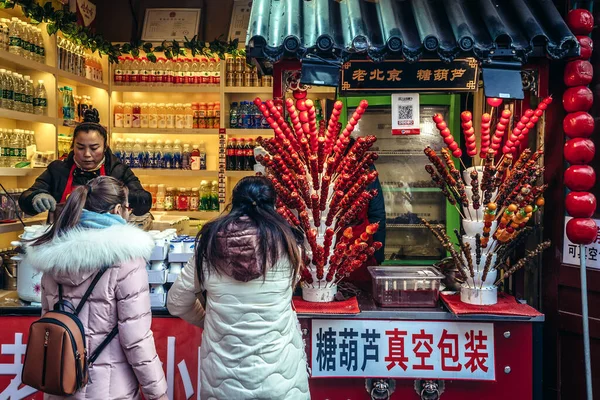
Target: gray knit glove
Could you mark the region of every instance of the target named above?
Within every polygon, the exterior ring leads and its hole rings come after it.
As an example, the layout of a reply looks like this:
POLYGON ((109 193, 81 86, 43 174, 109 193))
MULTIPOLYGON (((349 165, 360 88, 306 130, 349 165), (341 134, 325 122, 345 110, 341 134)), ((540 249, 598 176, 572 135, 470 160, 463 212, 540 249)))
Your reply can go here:
POLYGON ((56 202, 54 198, 50 195, 45 193, 42 193, 37 195, 33 198, 32 205, 35 211, 41 213, 47 211, 54 211, 56 207, 56 202))

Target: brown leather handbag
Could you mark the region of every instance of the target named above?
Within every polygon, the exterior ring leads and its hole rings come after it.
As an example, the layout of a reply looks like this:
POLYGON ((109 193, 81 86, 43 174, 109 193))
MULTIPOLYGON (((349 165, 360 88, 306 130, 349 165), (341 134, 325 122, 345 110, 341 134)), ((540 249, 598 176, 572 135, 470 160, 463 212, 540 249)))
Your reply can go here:
POLYGON ((68 301, 63 299, 61 285, 59 285, 59 300, 55 305, 53 311, 49 311, 40 319, 32 323, 30 327, 29 336, 22 373, 22 382, 27 385, 45 393, 60 396, 69 396, 74 394, 88 383, 88 366, 94 362, 102 351, 118 333, 118 327, 114 328, 94 351, 88 359, 84 329, 78 315, 98 282, 109 266, 102 268, 96 275, 76 308, 68 301))

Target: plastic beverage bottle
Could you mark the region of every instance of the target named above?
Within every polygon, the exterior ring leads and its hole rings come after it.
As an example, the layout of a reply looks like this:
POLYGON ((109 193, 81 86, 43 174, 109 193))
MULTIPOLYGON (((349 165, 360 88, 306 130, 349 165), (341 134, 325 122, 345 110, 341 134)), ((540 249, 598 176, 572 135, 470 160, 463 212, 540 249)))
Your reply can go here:
POLYGON ((152 168, 163 168, 163 153, 164 155, 163 145, 161 140, 157 140, 156 145, 154 151, 154 162, 152 166, 152 168))
POLYGON ((114 111, 114 127, 120 128, 124 127, 124 107, 123 103, 119 102, 115 104, 114 111))
POLYGON ((152 140, 148 140, 145 147, 145 153, 144 168, 154 168, 155 157, 155 153, 154 141, 152 140))
POLYGON ((6 109, 14 109, 14 105, 13 98, 14 97, 13 84, 12 76, 10 72, 3 69, 1 70, 2 74, 3 83, 2 102, 2 107, 6 109))
POLYGON ((243 171, 244 170, 245 162, 245 139, 241 138, 238 143, 236 150, 236 165, 235 170, 239 171, 243 171))
POLYGON ((131 64, 130 84, 134 86, 135 86, 139 85, 140 81, 140 62, 139 58, 132 59, 131 64))
POLYGON ((163 184, 158 184, 157 188, 156 205, 156 209, 157 211, 161 211, 165 210, 165 200, 166 192, 165 185, 163 184))
POLYGON ((184 61, 182 71, 183 69, 184 77, 184 83, 187 85, 193 85, 194 83, 194 79, 192 69, 192 61, 188 58, 187 57, 184 61))
POLYGON ((123 123, 123 127, 127 128, 131 128, 132 127, 133 115, 133 108, 132 104, 128 102, 124 104, 124 110, 123 112, 124 116, 123 123))
POLYGON ((129 138, 125 140, 125 143, 123 155, 123 163, 128 166, 131 167, 133 166, 133 160, 132 156, 133 152, 133 140, 129 138))
POLYGON ((167 127, 167 117, 166 113, 167 113, 166 107, 164 103, 159 103, 157 109, 157 116, 158 128, 161 129, 166 129, 167 127))
POLYGON ((255 129, 259 129, 261 128, 262 118, 263 116, 261 112, 257 106, 253 103, 251 103, 253 112, 253 116, 252 127, 255 129))
POLYGON ((199 71, 200 69, 201 83, 202 85, 206 85, 210 84, 210 73, 208 70, 208 59, 205 57, 201 57, 200 62, 199 71))
POLYGON ((184 129, 185 125, 185 120, 186 118, 183 104, 179 103, 178 103, 174 105, 175 115, 175 128, 178 129, 184 129))
POLYGON ((9 29, 9 52, 13 54, 20 55, 22 54, 21 32, 20 20, 16 17, 12 17, 9 29))
POLYGON ((132 107, 132 118, 131 127, 134 128, 140 128, 141 126, 141 120, 140 122, 141 114, 141 107, 139 103, 134 103, 132 107))
POLYGON ((157 59, 157 60, 154 67, 154 77, 153 86, 163 86, 163 78, 165 71, 165 58, 161 57, 157 59))
POLYGON ((217 181, 213 181, 212 183, 210 195, 211 203, 211 210, 214 211, 218 211, 219 209, 218 187, 218 183, 217 181))
POLYGON ((124 57, 122 69, 123 71, 123 85, 130 85, 131 83, 132 67, 132 61, 131 57, 124 57))
POLYGON ((181 162, 181 169, 186 170, 190 170, 191 168, 190 161, 191 163, 191 156, 190 145, 186 143, 186 144, 183 145, 182 157, 181 162))
POLYGON ((187 129, 193 129, 194 125, 194 111, 192 108, 192 104, 187 102, 184 106, 184 111, 185 119, 184 128, 187 129))
POLYGON ((253 163, 252 161, 254 157, 253 156, 253 150, 250 144, 251 139, 249 139, 245 142, 244 149, 244 168, 242 168, 246 171, 252 171, 253 169, 253 163))
POLYGON ((174 129, 175 127, 175 109, 173 104, 172 103, 168 103, 167 105, 166 103, 166 128, 169 129, 174 129))
POLYGON ((120 56, 118 58, 118 62, 115 66, 115 71, 113 79, 115 85, 123 85, 124 76, 123 65, 124 61, 124 57, 120 56))
POLYGON ((123 139, 120 139, 120 138, 116 140, 114 148, 113 147, 112 151, 115 156, 119 161, 123 162, 123 139))
POLYGON ((33 113, 33 99, 34 89, 33 82, 28 75, 24 77, 25 81, 25 98, 26 112, 31 113, 33 113))
POLYGON ((131 167, 134 168, 141 168, 143 164, 143 149, 141 145, 141 140, 136 138, 132 148, 132 160, 131 167))
POLYGON ((238 111, 238 103, 234 101, 231 105, 230 110, 230 127, 231 129, 235 129, 239 128, 238 122, 239 118, 238 111))
POLYGON ((149 107, 148 103, 142 103, 141 106, 140 123, 140 127, 143 128, 148 128, 149 126, 149 107))
POLYGON ((174 59, 173 61, 172 59, 174 74, 175 84, 179 85, 184 83, 184 80, 185 76, 183 72, 183 64, 181 59, 174 59))
POLYGON ((148 86, 148 85, 150 81, 150 76, 149 63, 147 57, 141 57, 139 65, 140 65, 139 72, 140 70, 139 79, 139 84, 143 86, 148 86))
POLYGON ((172 141, 170 140, 166 140, 163 149, 162 168, 167 169, 171 169, 173 164, 173 154, 172 141))
POLYGON ((166 187, 166 192, 164 204, 164 210, 167 211, 172 211, 175 207, 175 189, 172 187, 166 187))
POLYGON ((252 171, 254 170, 254 165, 256 164, 256 160, 254 156, 254 150, 256 146, 256 145, 253 139, 249 139, 248 147, 249 147, 248 153, 247 156, 249 160, 250 166, 249 170, 252 171))
POLYGON ((236 138, 232 138, 230 144, 230 145, 227 151, 227 168, 225 168, 229 171, 235 171, 236 169, 236 156, 237 144, 237 140, 236 138))
POLYGON ((209 74, 210 84, 214 85, 216 81, 216 72, 215 65, 216 67, 216 62, 214 58, 209 58, 207 64, 207 70, 209 74))
POLYGON ((154 129, 158 127, 158 119, 157 108, 156 103, 150 103, 148 107, 148 127, 154 129))
POLYGON ((207 158, 205 142, 201 141, 199 145, 199 152, 200 166, 200 170, 206 170, 207 168, 207 158))
POLYGON ((197 58, 193 58, 191 69, 192 76, 193 80, 193 84, 196 85, 200 84, 201 80, 200 72, 199 68, 200 66, 200 60, 197 58))
POLYGON ((182 150, 181 141, 179 140, 175 140, 173 147, 173 154, 172 169, 181 169, 182 155, 182 150))
POLYGON ((20 76, 17 72, 12 72, 11 74, 13 81, 13 109, 16 111, 22 111, 22 102, 21 95, 23 90, 20 76))
POLYGON ((199 146, 196 144, 194 144, 193 147, 190 157, 191 163, 190 161, 191 166, 191 170, 196 170, 196 171, 200 170, 200 155, 199 146))
POLYGON ((204 180, 202 180, 200 186, 200 202, 199 209, 202 211, 209 211, 210 209, 210 190, 208 186, 208 181, 204 180))

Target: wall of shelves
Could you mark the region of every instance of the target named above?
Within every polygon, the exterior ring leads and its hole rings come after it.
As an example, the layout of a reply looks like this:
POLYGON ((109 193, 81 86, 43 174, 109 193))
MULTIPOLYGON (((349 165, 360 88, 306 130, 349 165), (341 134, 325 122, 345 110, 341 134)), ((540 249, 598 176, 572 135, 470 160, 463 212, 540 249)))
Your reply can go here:
MULTIPOLYGON (((6 68, 31 77, 35 81, 43 79, 48 95, 48 116, 41 116, 4 109, 0 109, 0 128, 34 130, 39 151, 58 151, 58 136, 71 136, 74 123, 66 127, 59 108, 60 89, 66 85, 72 88, 75 95, 91 97, 93 105, 100 112, 100 123, 108 129, 111 142, 116 139, 169 140, 179 140, 183 143, 196 144, 204 142, 207 155, 207 171, 148 169, 134 169, 135 173, 143 184, 163 183, 169 186, 182 187, 198 187, 202 180, 219 180, 219 129, 139 129, 114 127, 113 109, 116 102, 166 103, 221 102, 220 127, 226 129, 226 138, 253 138, 270 136, 274 133, 269 129, 229 129, 229 109, 232 102, 251 101, 258 96, 264 99, 271 99, 272 87, 225 87, 225 61, 221 62, 221 84, 201 86, 175 85, 165 86, 132 86, 114 85, 112 81, 112 70, 106 57, 102 57, 103 75, 102 82, 93 81, 59 69, 57 61, 58 53, 57 38, 48 36, 43 25, 42 30, 46 52, 46 60, 43 64, 0 50, 0 68, 6 68)), ((44 169, 28 169, 0 168, 0 181, 8 188, 28 188, 44 169)), ((226 200, 228 203, 231 190, 237 181, 254 173, 245 171, 226 171, 223 177, 226 187, 226 200)), ((315 87, 309 94, 310 98, 333 99, 336 93, 335 89, 315 87)), ((194 218, 212 218, 219 213, 192 212, 184 214, 194 218)), ((0 17, 17 16, 25 21, 18 10, 0 10, 0 17)))

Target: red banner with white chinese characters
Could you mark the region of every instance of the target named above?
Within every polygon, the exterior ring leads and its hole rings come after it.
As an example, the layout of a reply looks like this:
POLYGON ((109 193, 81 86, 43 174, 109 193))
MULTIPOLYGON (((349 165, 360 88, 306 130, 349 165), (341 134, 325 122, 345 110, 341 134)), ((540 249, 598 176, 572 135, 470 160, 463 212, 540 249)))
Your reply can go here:
MULTIPOLYGON (((199 399, 199 354, 202 330, 195 327, 178 318, 168 318, 154 318, 152 325, 158 356, 162 360, 169 388, 168 399, 199 399)), ((32 317, 0 317, 2 328, 0 332, 0 399, 12 400, 29 399, 42 399, 43 395, 31 388, 21 385, 21 378, 22 363, 25 352, 29 328, 30 324, 38 318, 32 317)))
POLYGON ((494 338, 494 326, 490 323, 476 323, 441 321, 427 321, 316 320, 312 320, 312 346, 311 351, 312 377, 379 377, 484 380, 495 381, 494 338))

